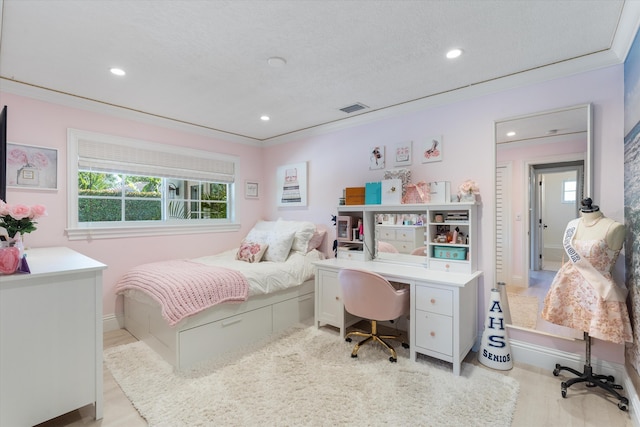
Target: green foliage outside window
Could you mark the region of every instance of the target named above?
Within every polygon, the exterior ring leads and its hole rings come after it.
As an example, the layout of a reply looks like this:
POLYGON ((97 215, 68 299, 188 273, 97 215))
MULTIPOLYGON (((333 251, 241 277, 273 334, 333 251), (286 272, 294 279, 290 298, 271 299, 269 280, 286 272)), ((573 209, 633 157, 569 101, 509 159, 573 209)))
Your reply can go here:
MULTIPOLYGON (((167 219, 226 219, 228 215, 227 184, 213 183, 199 183, 195 187, 202 196, 187 200, 164 200, 162 190, 165 186, 163 178, 80 171, 78 175, 78 222, 159 221, 163 220, 163 203, 166 203, 167 219)), ((182 181, 184 189, 190 181, 182 181)))

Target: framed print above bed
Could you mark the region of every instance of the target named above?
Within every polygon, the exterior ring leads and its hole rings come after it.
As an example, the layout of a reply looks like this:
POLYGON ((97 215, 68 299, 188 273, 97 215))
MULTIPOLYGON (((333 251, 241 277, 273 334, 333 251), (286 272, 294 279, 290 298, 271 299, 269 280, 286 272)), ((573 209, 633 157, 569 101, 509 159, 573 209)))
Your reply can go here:
POLYGON ((286 206, 307 206, 307 162, 293 164, 282 166, 277 169, 276 186, 277 184, 277 206, 281 207, 286 206))

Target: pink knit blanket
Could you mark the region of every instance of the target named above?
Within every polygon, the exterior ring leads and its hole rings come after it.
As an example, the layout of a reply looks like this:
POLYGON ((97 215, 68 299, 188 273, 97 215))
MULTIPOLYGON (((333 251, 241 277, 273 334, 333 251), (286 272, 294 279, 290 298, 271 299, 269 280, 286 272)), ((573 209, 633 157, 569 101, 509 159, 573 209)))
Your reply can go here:
POLYGON ((219 303, 230 301, 243 301, 247 299, 248 293, 248 283, 245 277, 238 271, 216 266, 211 266, 187 260, 172 260, 163 262, 158 262, 141 265, 127 272, 116 284, 116 293, 121 293, 127 290, 136 290, 141 291, 149 295, 160 304, 163 317, 167 320, 170 325, 174 325, 186 317, 193 315, 219 303))

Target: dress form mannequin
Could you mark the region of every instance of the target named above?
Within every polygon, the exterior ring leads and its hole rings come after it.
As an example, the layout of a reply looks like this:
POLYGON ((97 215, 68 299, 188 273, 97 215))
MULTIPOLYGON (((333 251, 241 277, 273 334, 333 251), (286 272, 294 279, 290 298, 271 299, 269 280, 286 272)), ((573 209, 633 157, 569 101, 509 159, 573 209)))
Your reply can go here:
POLYGON ((594 374, 590 362, 591 337, 621 344, 632 341, 631 326, 626 304, 626 289, 617 285, 612 279, 611 271, 617 259, 624 242, 625 230, 623 225, 605 216, 590 199, 582 200, 581 217, 568 223, 563 241, 569 261, 564 264, 557 273, 544 300, 544 307, 541 314, 542 318, 552 323, 583 331, 586 344, 586 361, 583 372, 557 364, 553 374, 557 376, 562 369, 579 376, 561 383, 562 396, 566 398, 567 388, 576 383, 585 382, 591 387, 600 387, 615 395, 619 400, 618 407, 623 410, 627 410, 628 400, 618 392, 622 387, 614 383, 614 377, 594 374))
POLYGON ((577 228, 575 238, 577 240, 595 240, 604 237, 608 247, 613 250, 620 250, 623 245, 626 233, 624 225, 604 216, 596 205, 597 210, 591 211, 585 211, 581 212, 581 220, 577 228))

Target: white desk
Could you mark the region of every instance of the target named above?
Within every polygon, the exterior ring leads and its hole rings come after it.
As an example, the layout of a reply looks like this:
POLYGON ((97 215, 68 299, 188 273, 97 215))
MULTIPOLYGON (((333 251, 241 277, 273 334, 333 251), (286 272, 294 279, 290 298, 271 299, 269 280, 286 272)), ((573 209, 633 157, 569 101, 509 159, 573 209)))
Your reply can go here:
POLYGON ((37 248, 26 251, 31 274, 0 275, 0 426, 32 426, 89 404, 95 405, 95 419, 102 418, 103 382, 102 361, 102 273, 105 265, 65 247, 37 248))
POLYGON ((314 263, 317 269, 315 279, 315 326, 331 325, 340 329, 341 337, 344 337, 346 328, 360 319, 345 312, 338 277, 338 271, 343 268, 354 268, 368 270, 379 274, 391 281, 410 284, 410 359, 415 361, 417 353, 423 354, 452 363, 454 375, 459 375, 461 363, 474 344, 478 336, 477 306, 478 302, 478 277, 482 275, 480 271, 470 274, 464 274, 430 270, 420 267, 377 261, 359 261, 340 259, 329 259, 314 263))

